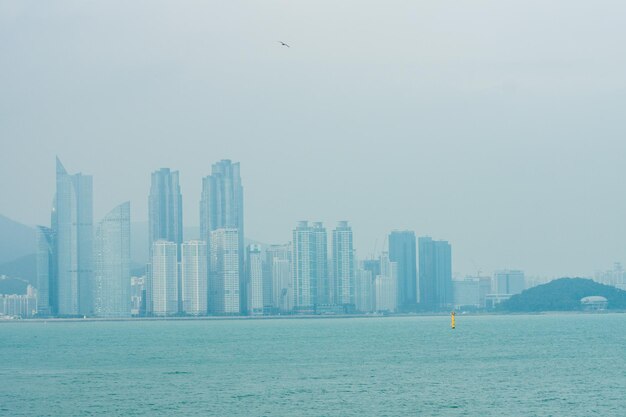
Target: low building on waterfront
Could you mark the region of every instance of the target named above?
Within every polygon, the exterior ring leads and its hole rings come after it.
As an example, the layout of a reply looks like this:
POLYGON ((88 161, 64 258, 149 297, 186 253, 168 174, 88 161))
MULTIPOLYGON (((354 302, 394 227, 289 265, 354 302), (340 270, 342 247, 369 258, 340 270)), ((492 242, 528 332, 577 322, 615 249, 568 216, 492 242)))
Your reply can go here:
POLYGON ((580 301, 582 309, 586 311, 602 311, 606 310, 608 305, 608 301, 605 297, 599 296, 588 296, 581 299, 580 301))
POLYGON ((37 294, 35 289, 30 284, 27 288, 27 294, 0 294, 0 316, 4 316, 22 318, 32 318, 37 312, 37 294))

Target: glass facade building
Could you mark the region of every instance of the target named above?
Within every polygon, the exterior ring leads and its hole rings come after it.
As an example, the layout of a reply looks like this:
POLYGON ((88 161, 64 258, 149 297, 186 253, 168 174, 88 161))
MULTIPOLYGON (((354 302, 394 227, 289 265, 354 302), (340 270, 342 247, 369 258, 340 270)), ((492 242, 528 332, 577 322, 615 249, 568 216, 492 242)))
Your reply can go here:
POLYGON ((108 213, 97 225, 94 240, 94 314, 99 317, 131 317, 131 297, 130 288, 131 284, 130 259, 130 202, 125 202, 108 213))
POLYGON ((446 241, 436 241, 429 237, 420 237, 418 241, 419 251, 419 269, 420 301, 423 308, 434 311, 450 308, 453 302, 451 264, 451 245, 446 241))
POLYGON ((57 157, 56 164, 56 193, 52 227, 56 238, 57 272, 56 276, 57 308, 57 314, 61 316, 84 316, 91 315, 93 311, 92 286, 93 274, 93 218, 92 177, 81 173, 70 175, 57 157))
POLYGON ((415 310, 418 298, 417 262, 416 241, 415 233, 411 231, 393 231, 389 236, 389 260, 397 263, 398 272, 397 283, 397 287, 398 307, 400 311, 408 311, 415 310))

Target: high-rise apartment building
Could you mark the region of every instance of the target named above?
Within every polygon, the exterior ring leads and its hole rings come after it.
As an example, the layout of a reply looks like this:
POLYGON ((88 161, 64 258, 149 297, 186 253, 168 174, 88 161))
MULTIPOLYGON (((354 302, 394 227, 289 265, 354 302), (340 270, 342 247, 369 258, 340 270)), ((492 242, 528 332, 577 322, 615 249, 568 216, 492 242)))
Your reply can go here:
POLYGON ((372 272, 368 270, 363 269, 362 265, 356 270, 355 285, 355 303, 357 311, 364 313, 373 311, 374 307, 374 296, 372 288, 373 284, 372 272))
POLYGON ((291 263, 291 244, 279 244, 277 245, 269 245, 265 250, 264 279, 264 306, 282 311, 285 305, 292 305, 292 299, 285 301, 287 291, 292 298, 291 263), (289 271, 287 277, 283 274, 285 267, 289 271))
POLYGON ((397 285, 398 295, 398 307, 400 311, 410 311, 416 309, 418 297, 417 263, 416 258, 417 254, 416 249, 416 240, 415 233, 411 231, 392 231, 389 236, 389 259, 393 262, 397 262, 398 274, 398 280, 397 285))
POLYGON ((243 188, 240 173, 240 164, 227 160, 223 160, 212 165, 211 175, 204 177, 202 181, 202 191, 200 205, 200 238, 208 243, 209 249, 213 247, 211 242, 212 232, 218 229, 237 229, 238 243, 238 278, 240 291, 238 293, 240 297, 239 306, 240 311, 245 313, 247 308, 246 279, 244 264, 244 225, 243 188))
POLYGON ((451 249, 450 244, 446 241, 436 241, 429 237, 420 237, 418 241, 419 251, 419 270, 420 302, 423 308, 429 310, 436 310, 449 309, 453 302, 452 285, 451 260, 451 249))
POLYGON ((130 202, 125 202, 112 210, 99 222, 96 228, 94 243, 94 314, 99 317, 129 317, 131 313, 131 300, 130 287, 131 283, 130 262, 130 202))
POLYGON ((388 253, 383 253, 380 258, 380 275, 377 276, 374 281, 375 301, 375 310, 381 312, 395 312, 398 310, 397 295, 397 280, 398 270, 397 263, 390 261, 388 253))
POLYGON ((61 316, 91 315, 93 311, 92 286, 93 274, 93 216, 92 177, 81 173, 70 175, 57 157, 56 164, 56 192, 54 208, 52 229, 56 238, 56 276, 57 314, 61 316))
MULTIPOLYGON (((182 196, 179 181, 179 171, 172 171, 168 168, 162 168, 151 173, 151 185, 149 197, 149 248, 150 258, 156 241, 166 241, 175 243, 177 250, 177 260, 180 261, 181 251, 181 246, 183 239, 183 214, 182 196)), ((153 310, 152 283, 152 272, 155 268, 148 264, 146 291, 146 300, 145 305, 148 315, 153 310)), ((177 284, 179 298, 182 293, 180 280, 177 284)), ((178 309, 182 308, 182 299, 178 299, 178 309)))
POLYGON ((182 309, 185 314, 197 316, 206 315, 208 307, 207 303, 208 295, 208 254, 206 241, 185 241, 181 246, 181 266, 180 270, 181 274, 182 300, 182 309))
POLYGON ((248 287, 248 312, 252 315, 259 315, 263 314, 264 310, 263 285, 263 262, 261 249, 260 245, 252 244, 247 247, 247 257, 246 268, 248 287))
POLYGON ((178 303, 179 298, 178 289, 178 245, 174 242, 163 240, 158 240, 153 243, 151 254, 151 274, 152 314, 156 316, 170 316, 175 315, 179 312, 178 303))
POLYGON ((340 221, 332 233, 333 251, 332 263, 333 267, 334 293, 334 304, 355 305, 355 266, 352 230, 347 221, 340 221))
POLYGON ((280 312, 284 313, 292 311, 293 307, 294 297, 291 260, 274 257, 272 261, 273 298, 274 302, 273 307, 280 312))
POLYGON ((321 222, 316 222, 311 225, 306 221, 301 221, 293 231, 292 272, 294 299, 293 305, 296 310, 303 312, 313 312, 317 304, 325 304, 329 303, 328 278, 327 269, 328 265, 327 250, 327 236, 326 231, 321 222))
POLYGON ((239 231, 235 228, 219 228, 210 232, 210 262, 209 285, 209 309, 212 314, 241 314, 240 295, 240 246, 239 231))

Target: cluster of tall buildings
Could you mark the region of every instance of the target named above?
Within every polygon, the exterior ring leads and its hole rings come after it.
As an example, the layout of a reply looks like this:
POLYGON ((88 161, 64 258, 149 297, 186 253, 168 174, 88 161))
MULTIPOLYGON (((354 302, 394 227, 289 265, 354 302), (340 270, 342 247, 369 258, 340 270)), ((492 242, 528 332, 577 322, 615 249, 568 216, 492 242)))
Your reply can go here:
POLYGON ((93 228, 93 177, 79 173, 70 175, 57 157, 56 164, 56 193, 53 201, 50 227, 37 226, 37 268, 38 314, 44 316, 91 316, 122 317, 130 315, 130 202, 123 203, 113 209, 93 228))
POLYGON ((417 238, 413 231, 392 231, 388 238, 388 249, 376 258, 359 260, 356 255, 352 228, 347 221, 339 221, 329 234, 322 222, 300 221, 294 226, 290 243, 272 245, 244 244, 244 196, 239 163, 223 160, 212 165, 211 174, 203 178, 199 208, 200 220, 199 240, 183 240, 183 202, 178 171, 162 168, 152 173, 148 204, 149 219, 148 260, 144 277, 130 277, 130 202, 125 202, 116 207, 94 225, 92 177, 81 173, 69 174, 57 158, 56 187, 50 227, 39 226, 37 266, 38 314, 44 316, 61 316, 130 317, 132 312, 141 316, 212 315, 307 314, 434 311, 447 310, 455 304, 450 243, 426 237, 417 238))

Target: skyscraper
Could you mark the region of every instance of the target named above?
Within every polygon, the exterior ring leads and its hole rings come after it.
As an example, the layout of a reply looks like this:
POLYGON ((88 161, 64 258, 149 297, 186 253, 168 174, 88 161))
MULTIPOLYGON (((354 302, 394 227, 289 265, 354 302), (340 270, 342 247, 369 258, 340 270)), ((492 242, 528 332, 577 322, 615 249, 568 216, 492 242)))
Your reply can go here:
POLYGON ((397 287, 398 293, 398 308, 402 311, 408 311, 415 310, 417 301, 417 274, 416 251, 416 242, 415 233, 411 231, 392 231, 389 237, 389 260, 397 263, 398 273, 397 287))
POLYGON ((328 246, 327 232, 322 223, 323 222, 313 222, 312 229, 312 246, 314 253, 314 264, 313 275, 315 278, 317 290, 317 296, 314 305, 321 304, 327 304, 332 302, 331 297, 331 288, 329 276, 328 246))
POLYGON ((334 300, 335 304, 351 305, 355 305, 355 279, 353 237, 352 230, 347 221, 340 221, 337 226, 333 231, 332 237, 333 245, 333 258, 334 300))
POLYGON ((273 297, 274 302, 273 305, 279 311, 284 313, 289 312, 293 309, 294 296, 291 263, 291 260, 274 257, 272 261, 273 297))
POLYGON ((317 304, 325 304, 329 302, 327 264, 327 238, 326 231, 321 222, 316 222, 311 226, 305 221, 300 221, 293 233, 292 272, 294 299, 294 308, 303 312, 313 312, 317 304))
POLYGON ((207 314, 208 280, 208 273, 207 244, 203 241, 188 241, 181 244, 181 268, 182 302, 183 312, 190 315, 198 316, 207 314))
POLYGON ((397 302, 397 276, 398 270, 396 262, 391 262, 387 253, 383 253, 380 258, 380 265, 381 269, 380 274, 374 279, 375 303, 375 310, 385 312, 396 312, 398 307, 397 302))
POLYGON ((264 306, 284 311, 284 305, 292 305, 293 300, 289 299, 285 304, 284 299, 288 291, 292 298, 291 267, 291 244, 284 244, 282 245, 271 245, 266 247, 265 254, 266 257, 264 271, 264 306), (283 273, 284 265, 278 261, 285 261, 289 272, 286 280, 283 273))
POLYGON ((371 271, 363 269, 362 266, 356 269, 355 288, 355 304, 358 311, 363 313, 373 311, 373 303, 374 297, 372 289, 373 284, 372 273, 371 271))
POLYGON ((263 314, 264 305, 263 294, 263 263, 261 249, 260 245, 253 244, 248 246, 248 251, 246 267, 246 272, 248 276, 247 280, 249 288, 248 293, 249 300, 248 301, 249 313, 253 315, 263 314))
POLYGON ((56 240, 54 231, 50 228, 42 226, 37 226, 36 230, 37 242, 37 282, 38 300, 37 307, 39 316, 46 316, 55 315, 57 311, 57 297, 56 288, 57 284, 56 279, 57 270, 56 265, 57 258, 56 251, 56 240))
POLYGON ((210 260, 209 287, 209 311, 215 314, 241 314, 240 299, 240 276, 239 263, 240 257, 239 234, 238 229, 232 228, 220 228, 210 232, 210 260))
POLYGON ((179 171, 172 171, 168 168, 162 168, 152 173, 151 178, 151 185, 149 199, 149 246, 151 251, 154 241, 163 240, 176 243, 179 250, 183 240, 182 194, 179 184, 179 171))
POLYGON ((239 258, 238 271, 242 273, 238 276, 240 291, 240 300, 239 304, 242 312, 246 311, 247 296, 246 291, 246 277, 244 273, 244 220, 243 197, 243 188, 240 173, 240 163, 233 163, 229 160, 223 160, 212 165, 211 175, 204 177, 202 181, 202 191, 200 205, 200 238, 206 241, 211 249, 211 232, 221 228, 226 229, 236 229, 238 236, 238 254, 239 258))
POLYGON ((159 316, 171 316, 179 313, 178 302, 179 298, 178 291, 178 247, 176 243, 164 240, 158 240, 153 243, 151 262, 152 292, 152 314, 159 316))
MULTIPOLYGON (((177 260, 180 261, 183 236, 182 196, 179 184, 179 171, 172 171, 168 168, 162 168, 151 173, 151 185, 149 197, 149 252, 151 258, 154 242, 163 240, 175 243, 177 250, 177 260)), ((149 265, 147 273, 146 296, 146 309, 149 314, 152 310, 152 274, 153 267, 149 265)), ((180 280, 177 284, 179 297, 182 294, 180 280)), ((182 308, 182 300, 179 300, 179 308, 182 308)))
POLYGON ((439 310, 449 308, 453 301, 452 296, 451 257, 451 247, 447 241, 435 241, 429 237, 420 237, 418 241, 419 251, 419 268, 420 300, 422 307, 428 310, 439 310))
POLYGON ((63 316, 88 315, 92 314, 93 308, 92 292, 93 264, 92 260, 93 250, 93 219, 92 176, 80 174, 69 175, 57 157, 56 162, 56 194, 52 228, 56 237, 57 271, 56 277, 57 283, 57 314, 63 316))
POLYGON ((99 317, 129 317, 131 313, 130 303, 131 299, 130 288, 131 283, 130 262, 130 202, 125 202, 112 210, 98 223, 95 234, 94 247, 94 314, 99 317))

